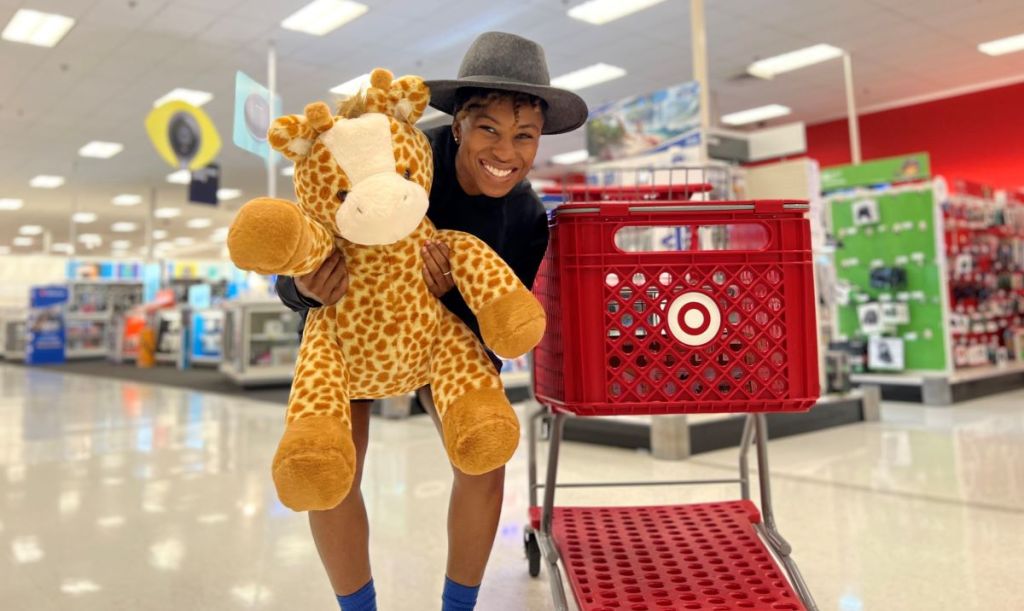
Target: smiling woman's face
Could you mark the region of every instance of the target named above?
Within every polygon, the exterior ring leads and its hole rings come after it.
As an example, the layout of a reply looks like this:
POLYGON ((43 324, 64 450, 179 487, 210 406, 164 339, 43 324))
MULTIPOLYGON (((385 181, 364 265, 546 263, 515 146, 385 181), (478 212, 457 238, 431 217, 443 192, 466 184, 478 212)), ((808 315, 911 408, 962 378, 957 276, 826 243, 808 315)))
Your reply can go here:
POLYGON ((531 168, 536 155, 544 119, 540 105, 516 104, 511 99, 499 97, 488 102, 476 103, 470 102, 453 125, 453 132, 459 144, 456 160, 456 171, 458 180, 464 191, 470 195, 482 194, 491 197, 503 197, 517 184, 524 179, 531 168))

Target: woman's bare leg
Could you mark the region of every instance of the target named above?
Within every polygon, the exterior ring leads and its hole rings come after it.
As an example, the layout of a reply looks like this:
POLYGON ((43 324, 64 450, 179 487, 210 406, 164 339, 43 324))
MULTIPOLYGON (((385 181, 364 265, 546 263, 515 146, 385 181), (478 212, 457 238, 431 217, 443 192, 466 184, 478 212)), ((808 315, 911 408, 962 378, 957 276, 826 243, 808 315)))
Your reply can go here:
POLYGON ((368 441, 371 401, 353 401, 351 405, 352 434, 357 456, 357 466, 351 492, 337 507, 324 511, 309 511, 310 526, 317 549, 336 595, 349 595, 365 585, 371 578, 368 543, 369 535, 368 519, 360 487, 368 441))

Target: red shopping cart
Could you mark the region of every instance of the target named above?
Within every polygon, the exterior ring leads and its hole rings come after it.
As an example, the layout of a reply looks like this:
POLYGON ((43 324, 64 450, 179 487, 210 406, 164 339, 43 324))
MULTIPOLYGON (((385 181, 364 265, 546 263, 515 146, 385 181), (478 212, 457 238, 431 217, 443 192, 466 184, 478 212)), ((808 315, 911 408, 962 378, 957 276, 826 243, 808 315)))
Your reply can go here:
POLYGON ((818 609, 774 522, 768 473, 766 412, 806 411, 819 396, 811 250, 806 201, 691 201, 690 196, 710 189, 693 184, 685 186, 575 187, 565 190, 566 203, 552 212, 550 247, 534 289, 548 312, 548 332, 534 353, 534 395, 541 405, 528 422, 530 519, 524 538, 531 576, 538 576, 542 560, 548 565, 556 608, 568 609, 560 561, 579 609, 587 611, 678 609, 725 611, 744 609, 818 609), (558 462, 565 419, 572 416, 748 412, 740 443, 738 479, 659 482, 557 483, 558 462), (672 506, 628 507, 554 507, 556 488, 696 484, 739 484, 740 500, 672 506), (751 444, 756 441, 761 510, 751 501, 748 456, 751 444), (545 483, 538 484, 537 447, 541 425, 550 437, 545 483))

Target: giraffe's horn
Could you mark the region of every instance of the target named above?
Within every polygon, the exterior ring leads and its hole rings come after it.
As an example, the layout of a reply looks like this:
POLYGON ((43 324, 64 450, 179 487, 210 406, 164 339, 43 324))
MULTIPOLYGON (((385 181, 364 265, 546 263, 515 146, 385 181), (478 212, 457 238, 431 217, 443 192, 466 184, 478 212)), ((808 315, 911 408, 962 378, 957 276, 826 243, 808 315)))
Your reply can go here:
POLYGON ((334 124, 333 116, 327 104, 323 102, 315 102, 306 106, 305 111, 305 115, 309 124, 317 133, 321 133, 331 128, 334 124))

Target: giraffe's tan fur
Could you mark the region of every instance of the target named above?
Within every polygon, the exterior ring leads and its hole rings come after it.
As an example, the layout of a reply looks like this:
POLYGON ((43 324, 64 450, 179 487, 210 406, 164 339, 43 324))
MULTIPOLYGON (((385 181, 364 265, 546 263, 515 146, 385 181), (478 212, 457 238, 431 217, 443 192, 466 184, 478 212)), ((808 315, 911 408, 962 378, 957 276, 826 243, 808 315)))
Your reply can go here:
MULTIPOLYGON (((317 135, 346 117, 333 117, 324 103, 311 104, 303 115, 277 118, 267 134, 271 145, 295 163, 294 181, 299 204, 266 198, 252 201, 239 212, 228 237, 232 258, 239 267, 270 273, 301 276, 318 268, 336 246, 345 252, 350 279, 349 291, 338 304, 309 311, 287 411, 286 431, 274 461, 274 476, 281 501, 295 510, 328 509, 348 495, 354 469, 349 400, 353 398, 380 398, 404 394, 428 384, 432 387, 444 431, 446 449, 454 466, 468 473, 485 473, 506 463, 518 444, 519 424, 502 390, 501 380, 476 337, 430 293, 422 277, 421 247, 432 239, 449 245, 453 279, 479 320, 489 346, 504 357, 517 357, 532 348, 543 334, 545 316, 539 304, 497 254, 476 237, 460 232, 438 231, 425 216, 411 235, 389 246, 361 246, 342 239, 334 218, 340 204, 337 191, 350 189, 349 180, 317 135)), ((420 184, 429 193, 433 175, 432 152, 424 134, 413 126, 429 102, 429 90, 418 76, 393 80, 389 72, 377 69, 366 93, 366 111, 384 114, 389 118, 396 172, 420 184)))

